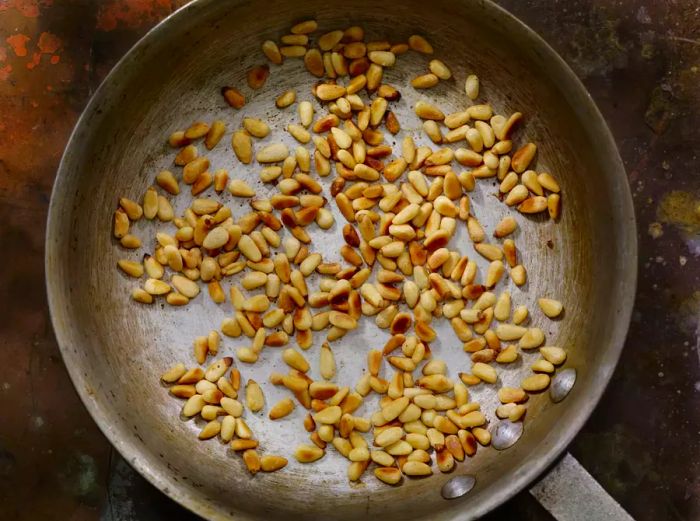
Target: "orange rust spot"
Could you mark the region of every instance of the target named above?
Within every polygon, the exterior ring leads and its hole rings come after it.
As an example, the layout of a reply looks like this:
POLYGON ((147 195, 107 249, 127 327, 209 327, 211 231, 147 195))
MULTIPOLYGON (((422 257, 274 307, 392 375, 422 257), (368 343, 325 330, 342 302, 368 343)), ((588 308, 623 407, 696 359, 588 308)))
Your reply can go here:
POLYGON ((60 38, 53 34, 49 32, 41 32, 37 45, 38 48, 41 53, 50 54, 55 54, 57 50, 59 50, 62 45, 60 38))
POLYGON ((9 76, 12 71, 12 65, 8 64, 0 68, 0 80, 6 80, 10 77, 9 76))
POLYGON ((120 26, 128 28, 137 28, 158 21, 173 10, 170 0, 108 0, 100 5, 97 15, 97 29, 104 31, 111 31, 120 26))
POLYGON ((14 51, 15 55, 19 57, 23 57, 27 55, 26 43, 31 39, 23 34, 17 34, 6 38, 6 41, 14 51))
POLYGON ((38 17, 40 7, 50 6, 53 2, 53 0, 5 0, 0 3, 0 12, 13 8, 20 12, 24 17, 34 18, 38 17))
POLYGON ((26 63, 26 67, 29 71, 30 70, 34 69, 36 66, 40 64, 41 58, 41 53, 36 52, 32 54, 32 59, 26 63))
POLYGON ((60 56, 58 55, 53 55, 52 57, 51 55, 50 63, 54 65, 59 63, 60 61, 60 56))

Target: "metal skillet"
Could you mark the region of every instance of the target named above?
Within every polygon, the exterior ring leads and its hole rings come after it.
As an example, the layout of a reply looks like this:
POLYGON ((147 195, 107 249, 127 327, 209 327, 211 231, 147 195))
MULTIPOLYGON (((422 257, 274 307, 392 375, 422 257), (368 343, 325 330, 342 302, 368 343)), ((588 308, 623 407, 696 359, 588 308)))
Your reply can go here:
MULTIPOLYGON (((195 0, 156 27, 121 60, 97 91, 75 128, 58 172, 49 214, 46 254, 47 287, 54 328, 73 382, 96 423, 131 465, 172 498, 207 519, 281 519, 470 519, 483 515, 531 483, 563 451, 595 408, 619 358, 632 309, 636 272, 636 229, 626 176, 608 128, 580 81, 551 48, 519 21, 489 1, 371 2, 367 0, 279 2, 195 0), (249 103, 238 113, 225 104, 218 90, 225 85, 244 86, 246 70, 265 61, 259 46, 264 39, 279 39, 295 21, 317 18, 321 32, 361 24, 370 38, 400 41, 417 32, 429 38, 438 56, 451 67, 455 78, 424 94, 409 87, 410 79, 426 68, 426 57, 409 52, 384 77, 404 94, 393 109, 408 132, 420 128, 411 108, 417 99, 428 98, 448 112, 464 108, 463 79, 472 72, 482 79, 482 97, 504 115, 520 109, 526 120, 516 139, 538 143, 537 170, 553 172, 563 188, 563 213, 559 223, 516 215, 520 226, 516 241, 530 277, 525 288, 510 287, 514 302, 533 310, 533 324, 545 329, 548 344, 567 348, 566 368, 576 369, 577 381, 566 400, 555 405, 547 392, 530 398, 523 436, 504 452, 485 447, 451 474, 404 480, 402 487, 388 487, 367 474, 358 485, 347 483, 345 461, 333 451, 314 465, 300 465, 291 458, 292 447, 307 439, 301 424, 302 409, 279 423, 252 416, 249 423, 265 451, 290 456, 290 465, 281 472, 250 477, 238 456, 216 441, 198 442, 196 422, 179 419, 180 403, 159 386, 158 376, 176 360, 192 365, 191 342, 231 313, 230 303, 218 306, 202 295, 185 308, 136 305, 128 296, 134 284, 115 269, 116 260, 126 255, 110 237, 111 216, 119 195, 139 199, 161 168, 172 168, 173 153, 164 137, 196 120, 225 119, 230 133, 246 115, 266 119, 276 131, 264 143, 289 139, 282 129, 296 117, 295 107, 279 112, 273 98, 287 88, 296 88, 299 100, 310 99, 311 78, 297 59, 274 68, 264 91, 249 94, 249 103), (466 474, 477 477, 474 488, 461 499, 446 502, 439 490, 451 477, 466 474), (547 295, 563 300, 565 315, 552 323, 536 312, 536 298, 547 295)), ((364 366, 366 350, 383 344, 388 335, 369 321, 334 345, 341 384, 353 385, 364 366)), ((489 232, 505 214, 516 214, 492 197, 498 191, 492 180, 482 180, 471 195, 473 210, 489 232)), ((469 368, 470 361, 445 320, 431 351, 448 362, 451 376, 469 368)), ((234 160, 228 137, 209 156, 213 164, 249 181, 264 197, 268 189, 259 183, 257 168, 244 168, 234 160)), ((270 348, 252 368, 239 364, 243 375, 265 383, 270 371, 284 369, 278 352, 270 348)), ((337 259, 342 217, 336 213, 336 224, 328 233, 312 232, 313 246, 330 260, 337 259)), ((476 387, 471 390, 496 429, 495 391, 476 387)), ((503 384, 516 383, 529 372, 530 357, 512 367, 498 368, 503 384)), ((153 250, 154 224, 140 221, 134 228, 145 244, 132 258, 153 250)), ((453 241, 467 255, 476 256, 463 231, 453 241)), ((226 339, 221 353, 229 354, 247 341, 226 339)), ((225 195, 236 217, 248 210, 244 204, 225 195)), ((270 385, 264 388, 269 405, 284 395, 270 385)), ((305 354, 316 368, 320 340, 305 354)), ((174 199, 176 211, 183 210, 190 196, 174 199)))

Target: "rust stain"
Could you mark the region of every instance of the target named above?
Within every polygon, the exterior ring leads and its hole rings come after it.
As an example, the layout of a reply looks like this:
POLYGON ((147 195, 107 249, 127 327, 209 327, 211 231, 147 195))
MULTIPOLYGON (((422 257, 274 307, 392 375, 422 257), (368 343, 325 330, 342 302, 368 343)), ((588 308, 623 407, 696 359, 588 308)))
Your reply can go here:
POLYGON ((696 234, 700 233, 700 198, 691 193, 682 191, 671 191, 664 195, 657 210, 658 217, 661 222, 675 225, 688 234, 696 234))
POLYGON ((97 29, 104 31, 112 31, 118 27, 135 28, 145 25, 151 25, 161 19, 173 10, 170 0, 109 0, 100 5, 97 17, 97 29))
POLYGON ((26 68, 30 70, 34 69, 36 66, 40 64, 41 58, 41 53, 38 52, 34 52, 32 56, 31 60, 26 63, 26 68))
POLYGON ((8 64, 0 68, 0 81, 4 81, 8 79, 12 70, 12 65, 8 64))
POLYGON ((60 38, 53 34, 49 32, 42 32, 39 37, 38 41, 37 46, 40 52, 44 54, 54 54, 62 47, 62 42, 60 38))
MULTIPOLYGON (((32 70, 41 64, 41 57, 45 54, 51 55, 49 62, 54 65, 60 62, 60 55, 58 54, 62 47, 62 42, 59 37, 49 32, 44 31, 39 36, 36 46, 36 50, 32 53, 30 59, 24 64, 28 70, 32 70)), ((27 43, 32 39, 24 34, 18 34, 8 37, 6 40, 18 57, 24 57, 28 55, 27 43)), ((0 61, 6 60, 6 52, 4 46, 0 55, 0 61)))
POLYGON ((26 46, 27 42, 32 39, 26 35, 22 34, 16 34, 6 38, 6 41, 14 51, 15 55, 19 57, 23 57, 27 55, 27 51, 26 46))
POLYGON ((31 18, 35 18, 39 16, 40 8, 43 7, 47 7, 53 4, 53 0, 2 0, 0 3, 0 12, 8 10, 12 8, 16 10, 26 17, 31 18))
POLYGON ((60 55, 55 54, 62 46, 62 42, 60 38, 49 32, 42 32, 37 43, 38 52, 35 52, 31 61, 25 65, 31 70, 32 69, 41 63, 41 56, 44 54, 51 54, 50 63, 54 65, 60 61, 60 55))

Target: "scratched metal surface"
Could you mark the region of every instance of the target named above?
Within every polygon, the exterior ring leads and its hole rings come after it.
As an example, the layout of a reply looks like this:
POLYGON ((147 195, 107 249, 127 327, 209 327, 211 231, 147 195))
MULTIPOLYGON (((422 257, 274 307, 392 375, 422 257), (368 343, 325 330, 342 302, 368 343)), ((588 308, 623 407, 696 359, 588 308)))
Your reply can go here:
MULTIPOLYGON (((697 92, 698 16, 690 2, 661 7, 653 2, 580 2, 561 4, 508 2, 504 5, 541 33, 569 62, 591 90, 616 135, 635 193, 640 235, 640 289, 635 317, 622 363, 602 405, 572 447, 575 455, 637 519, 695 519, 698 515, 697 433, 700 422, 692 405, 698 376, 697 326, 700 303, 697 280, 699 218, 696 213, 699 183, 693 169, 698 103, 697 92)), ((0 427, 0 513, 20 519, 63 516, 78 519, 158 519, 184 514, 114 457, 78 401, 63 369, 47 320, 43 283, 43 224, 52 177, 68 133, 92 89, 137 36, 175 7, 168 2, 135 1, 102 3, 10 1, 0 4, 0 165, 1 234, 7 260, 0 276, 2 353, 6 363, 0 389, 6 419, 0 427)), ((494 520, 516 512, 530 519, 548 519, 525 495, 492 514, 494 520)))
MULTIPOLYGON (((121 252, 108 235, 115 193, 138 199, 158 171, 170 165, 174 155, 162 137, 198 118, 221 118, 236 129, 244 114, 269 120, 274 131, 260 145, 281 140, 296 146, 282 128, 295 119, 294 111, 274 109, 274 95, 293 86, 304 100, 314 81, 294 59, 273 70, 265 89, 252 95, 243 110, 234 113, 220 97, 220 85, 242 85, 244 72, 260 62, 259 40, 287 31, 291 20, 316 16, 323 31, 347 24, 335 7, 324 2, 279 3, 273 11, 253 2, 200 2, 189 5, 135 48, 95 96, 74 134, 55 185, 47 233, 47 282, 53 321, 72 380, 98 424, 128 461, 174 499, 209 519, 344 519, 380 515, 390 518, 472 519, 500 504, 535 478, 571 440, 597 402, 617 360, 631 311, 636 250, 628 189, 622 168, 604 124, 584 91, 533 36, 490 4, 443 2, 428 9, 419 2, 392 4, 391 16, 372 12, 370 2, 355 0, 343 4, 371 38, 403 41, 418 27, 431 36, 432 44, 452 66, 455 78, 430 91, 430 97, 448 113, 464 108, 461 82, 471 70, 482 78, 482 97, 506 115, 522 106, 529 115, 516 143, 539 142, 537 168, 556 172, 566 200, 560 221, 519 216, 518 249, 529 272, 528 283, 520 289, 504 280, 516 303, 527 302, 532 312, 531 323, 546 330, 548 344, 566 346, 568 366, 578 369, 577 385, 566 401, 553 407, 545 392, 528 400, 527 430, 517 445, 505 452, 485 448, 458 469, 478 476, 476 485, 465 500, 445 502, 438 491, 449 476, 441 474, 428 481, 408 480, 400 487, 388 488, 370 477, 357 483, 347 482, 345 459, 333 452, 313 467, 291 460, 284 472, 250 477, 232 451, 193 439, 202 422, 176 420, 181 405, 155 386, 155 377, 176 360, 189 359, 192 336, 216 327, 232 310, 229 304, 216 305, 203 296, 184 309, 159 306, 138 307, 127 296, 133 283, 118 271, 98 268, 113 265, 120 256, 138 258, 147 251, 121 252), (536 308, 535 297, 553 294, 567 304, 563 318, 550 322, 536 308), (173 45, 186 40, 187 51, 173 54, 173 45), (458 46, 462 32, 471 35, 458 46)), ((404 129, 394 141, 421 128, 412 107, 427 94, 409 88, 409 79, 426 68, 427 57, 408 52, 384 77, 404 94, 392 107, 404 129)), ((355 383, 364 370, 365 349, 383 344, 388 337, 368 320, 333 346, 341 369, 336 379, 341 385, 355 383)), ((246 416, 264 452, 285 454, 304 437, 300 408, 282 421, 271 423, 260 414, 246 416)), ((435 357, 445 360, 452 378, 471 365, 446 320, 435 321, 438 339, 430 344, 435 357)), ((277 349, 267 349, 255 365, 238 364, 243 376, 261 382, 270 405, 287 393, 266 381, 271 370, 285 370, 277 349)), ((496 183, 488 179, 471 192, 472 211, 490 231, 508 210, 491 199, 496 183)), ((224 166, 265 197, 271 189, 259 181, 256 168, 241 168, 225 141, 209 154, 214 169, 224 166)), ((334 262, 341 242, 339 224, 325 232, 312 228, 312 247, 334 262)), ((498 370, 503 385, 513 385, 529 374, 536 354, 524 354, 521 361, 498 370)), ((496 393, 486 385, 470 390, 495 426, 496 393)), ((465 254, 474 255, 463 226, 451 244, 465 254)), ((247 203, 224 194, 221 198, 238 217, 246 211, 247 203)), ((154 225, 143 219, 133 227, 140 237, 152 237, 154 225)), ((219 353, 231 354, 249 339, 225 340, 219 353)), ((306 354, 313 368, 318 367, 319 340, 306 354)), ((373 395, 357 414, 370 415, 377 397, 373 395)), ((174 198, 176 210, 183 211, 189 197, 174 198)), ((328 193, 329 177, 320 181, 328 193)), ((341 213, 331 206, 340 224, 341 213)), ((165 223, 157 229, 173 230, 165 223)))

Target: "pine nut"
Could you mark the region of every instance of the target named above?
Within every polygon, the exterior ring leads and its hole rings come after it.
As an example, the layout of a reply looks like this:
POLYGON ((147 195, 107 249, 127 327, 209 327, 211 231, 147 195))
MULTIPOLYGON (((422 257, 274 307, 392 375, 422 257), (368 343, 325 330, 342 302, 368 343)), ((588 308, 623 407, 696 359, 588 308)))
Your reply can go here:
POLYGON ((439 77, 432 73, 429 73, 418 76, 411 80, 411 84, 414 88, 419 89, 427 89, 433 87, 439 83, 439 77))
POLYGON ((429 68, 432 73, 442 80, 449 80, 452 76, 450 69, 441 61, 437 59, 434 59, 429 62, 429 68))
POLYGON ((291 348, 283 350, 283 358, 284 362, 291 367, 305 373, 311 368, 305 358, 298 352, 291 348))
POLYGON ((511 165, 514 171, 520 174, 525 171, 532 161, 537 151, 537 146, 533 143, 528 143, 513 154, 511 165))
POLYGON ((251 68, 247 73, 247 82, 249 87, 256 90, 262 88, 266 82, 269 75, 269 65, 261 65, 251 68))
POLYGON ((270 420, 276 420, 284 417, 290 414, 293 410, 295 406, 293 401, 289 398, 284 398, 278 402, 270 409, 269 416, 270 420))
POLYGON ((422 126, 425 133, 434 143, 439 144, 443 142, 443 138, 440 130, 436 122, 432 120, 425 120, 422 126))
POLYGON ((196 394, 189 398, 183 407, 182 414, 187 417, 191 417, 199 414, 206 403, 201 395, 196 394))
POLYGON ((546 316, 550 318, 554 318, 558 317, 561 313, 563 309, 562 303, 554 299, 544 298, 538 299, 538 304, 540 308, 546 316))
POLYGON ((539 349, 541 355, 549 362, 554 365, 560 365, 564 363, 567 357, 566 352, 562 348, 550 346, 546 346, 539 349))
POLYGON ((538 213, 548 209, 548 202, 547 198, 540 196, 532 196, 534 197, 529 197, 523 201, 518 205, 518 210, 522 213, 529 214, 538 213))
POLYGON ((251 135, 258 138, 263 138, 270 134, 270 127, 266 123, 259 119, 246 117, 241 121, 245 130, 251 135))
POLYGON ((281 54, 277 45, 274 41, 268 40, 262 43, 262 50, 266 57, 273 63, 279 65, 282 63, 283 59, 281 54))
POLYGON ((547 173, 541 173, 537 175, 537 181, 542 187, 551 192, 558 193, 560 192, 560 186, 551 174, 547 173))
POLYGON ((558 220, 561 212, 561 199, 559 194, 554 193, 547 196, 547 207, 549 215, 552 220, 558 220))
POLYGON ((395 64, 396 60, 395 56, 392 52, 388 51, 372 51, 367 54, 370 61, 374 63, 383 67, 391 67, 395 64))
POLYGON ((494 237, 501 238, 511 234, 517 229, 517 223, 514 218, 509 216, 502 219, 497 225, 494 232, 494 237))
POLYGON ((260 460, 260 467, 263 472, 273 472, 281 469, 285 467, 288 463, 287 459, 281 456, 273 455, 263 455, 260 460))
POLYGON ((401 471, 404 475, 415 477, 432 475, 432 469, 425 463, 418 461, 408 461, 401 467, 401 471))
POLYGON ((221 424, 216 420, 212 420, 203 427, 198 436, 199 439, 202 440, 210 439, 218 435, 221 428, 221 424))
POLYGON ((467 77, 465 84, 465 89, 467 96, 470 100, 474 100, 478 98, 479 94, 479 80, 477 76, 472 74, 467 77))
POLYGON ((254 241, 247 235, 242 235, 238 243, 238 247, 241 252, 245 257, 254 262, 258 262, 262 259, 262 255, 258 247, 254 241))
POLYGON ((337 423, 340 419, 343 413, 341 407, 337 406, 330 406, 316 413, 313 417, 315 422, 318 424, 332 425, 337 423))
POLYGON ((490 383, 495 383, 497 379, 497 375, 495 369, 489 365, 482 363, 478 362, 472 365, 472 374, 480 379, 485 382, 490 383))
POLYGON ((528 328, 524 335, 520 338, 518 346, 525 349, 532 349, 541 346, 545 339, 544 332, 539 328, 528 328))
POLYGON ((531 369, 535 372, 542 373, 553 373, 555 369, 554 365, 550 362, 544 359, 540 359, 531 365, 531 369))
POLYGON ((144 290, 149 294, 155 296, 160 295, 164 295, 171 291, 172 288, 166 283, 158 279, 148 278, 144 284, 144 290))
POLYGON ((419 35, 413 35, 408 38, 408 44, 410 47, 412 49, 423 54, 433 54, 433 49, 429 42, 423 37, 419 35))
POLYGON ((379 467, 374 470, 375 477, 381 481, 390 485, 395 485, 399 483, 401 479, 401 472, 398 468, 392 467, 379 467))
POLYGON ((502 260, 503 256, 502 250, 497 246, 489 244, 483 243, 479 243, 474 245, 474 249, 481 255, 488 260, 493 261, 498 260, 502 260))
POLYGON ((264 404, 264 398, 262 390, 257 382, 249 378, 246 388, 246 404, 249 409, 253 412, 258 412, 263 408, 264 404))
POLYGON ((513 281, 516 285, 520 286, 524 285, 527 279, 527 275, 524 266, 518 265, 512 268, 510 272, 511 277, 513 281))
POLYGON ((472 119, 484 120, 488 120, 493 116, 492 108, 487 104, 483 104, 481 105, 472 105, 467 109, 472 119))
POLYGON ((444 120, 444 113, 439 109, 433 105, 423 101, 418 101, 415 105, 415 113, 419 118, 424 119, 440 121, 444 120))
POLYGON ((253 154, 252 142, 249 134, 242 130, 240 130, 233 133, 232 138, 232 147, 236 156, 241 163, 246 164, 250 164, 252 160, 253 154))
POLYGON ((545 390, 549 386, 550 382, 550 377, 546 374, 541 373, 530 376, 526 378, 521 382, 521 386, 525 391, 532 392, 539 392, 545 390))
POLYGON ((285 159, 289 156, 289 149, 285 144, 281 143, 269 145, 258 152, 256 156, 256 160, 261 163, 270 163, 283 161, 285 159))
POLYGON ((233 87, 223 87, 221 92, 226 102, 233 108, 238 109, 242 108, 245 104, 245 96, 237 89, 233 87))
POLYGON ((254 475, 260 470, 261 466, 259 455, 257 453, 254 449, 246 449, 243 454, 243 459, 247 469, 250 473, 254 475))

